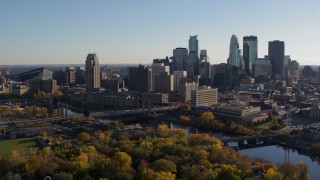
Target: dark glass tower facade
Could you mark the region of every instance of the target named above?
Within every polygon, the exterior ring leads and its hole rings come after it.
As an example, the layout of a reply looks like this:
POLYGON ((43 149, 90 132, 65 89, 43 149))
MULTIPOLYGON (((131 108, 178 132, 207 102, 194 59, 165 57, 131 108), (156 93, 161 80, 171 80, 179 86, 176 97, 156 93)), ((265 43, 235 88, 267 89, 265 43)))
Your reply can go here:
POLYGON ((252 66, 254 61, 258 56, 258 51, 257 53, 258 45, 258 41, 256 36, 246 36, 244 37, 243 38, 243 58, 245 65, 245 70, 247 74, 252 74, 252 66))

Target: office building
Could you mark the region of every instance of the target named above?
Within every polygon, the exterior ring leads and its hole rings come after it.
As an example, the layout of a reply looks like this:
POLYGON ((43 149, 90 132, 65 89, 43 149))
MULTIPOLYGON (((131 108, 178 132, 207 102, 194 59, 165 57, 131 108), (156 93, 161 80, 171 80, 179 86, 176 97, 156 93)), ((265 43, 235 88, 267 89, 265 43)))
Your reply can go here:
POLYGON ((85 84, 85 67, 77 67, 75 73, 75 84, 85 84))
POLYGON ((251 74, 252 72, 252 68, 253 62, 257 57, 258 59, 258 41, 256 36, 247 36, 243 37, 243 58, 245 65, 245 70, 247 74, 251 74))
POLYGON ((228 62, 226 63, 234 65, 238 67, 242 66, 241 63, 241 50, 239 48, 239 44, 238 39, 236 35, 232 35, 230 42, 229 51, 229 55, 228 62))
POLYGON ((285 55, 284 60, 284 75, 287 76, 289 75, 290 71, 290 67, 291 59, 290 55, 285 55))
POLYGON ((198 41, 197 36, 197 35, 193 36, 190 36, 189 43, 189 53, 191 52, 195 52, 197 59, 199 55, 198 41))
POLYGON ((229 121, 231 120, 246 124, 250 124, 254 122, 256 122, 263 121, 269 117, 266 114, 261 112, 261 107, 255 107, 244 105, 239 104, 237 103, 238 104, 223 105, 216 107, 213 111, 214 115, 220 119, 229 121))
POLYGON ((199 88, 191 91, 191 105, 193 108, 204 107, 208 107, 217 104, 218 90, 217 88, 213 88, 207 87, 199 86, 199 88))
POLYGON ((186 69, 188 77, 189 78, 194 79, 194 78, 196 74, 196 66, 198 62, 198 60, 196 52, 192 51, 193 52, 190 52, 187 58, 186 63, 186 69))
POLYGON ((207 62, 209 61, 209 59, 207 55, 207 50, 200 50, 200 61, 207 62))
POLYGON ((155 75, 155 91, 159 93, 171 93, 169 92, 173 91, 174 84, 173 75, 171 75, 167 72, 162 72, 157 75, 155 75))
POLYGON ((119 79, 118 78, 114 79, 105 79, 101 80, 101 87, 105 89, 105 91, 110 92, 121 92, 125 91, 125 83, 123 79, 119 79))
POLYGON ((100 74, 100 66, 98 57, 95 53, 93 54, 88 54, 86 61, 85 70, 85 78, 86 90, 88 93, 95 92, 100 92, 100 79, 101 81, 100 74))
POLYGON ((173 49, 173 57, 172 62, 173 70, 176 71, 181 71, 185 70, 185 65, 188 54, 188 49, 184 48, 175 48, 177 49, 173 49))
POLYGON ((67 81, 68 85, 73 85, 75 82, 75 71, 74 67, 67 67, 65 73, 66 71, 67 81))
POLYGON ((36 94, 42 92, 54 94, 58 89, 57 81, 53 79, 33 79, 28 81, 29 89, 29 93, 32 94, 36 94))
POLYGON ((190 102, 191 98, 191 91, 193 90, 197 90, 198 88, 198 83, 187 83, 180 86, 180 97, 181 101, 186 102, 190 102))
POLYGON ((290 75, 295 77, 298 78, 299 78, 299 64, 296 60, 292 60, 294 61, 291 61, 290 66, 289 70, 290 68, 290 75))
POLYGON ((198 80, 200 86, 206 86, 211 84, 211 74, 210 67, 211 67, 209 62, 204 61, 200 61, 198 64, 199 79, 198 80))
POLYGON ((155 77, 161 73, 171 74, 170 73, 170 66, 165 66, 164 63, 156 63, 154 62, 151 67, 152 71, 152 84, 151 91, 155 91, 155 87, 156 81, 155 77))
POLYGON ((132 90, 133 91, 146 92, 150 92, 152 87, 152 68, 147 67, 147 66, 140 65, 137 67, 132 67, 128 68, 129 72, 128 81, 128 89, 132 90))
POLYGON ((180 91, 180 86, 181 86, 187 82, 187 72, 185 71, 174 71, 173 75, 174 91, 180 91))
POLYGON ((64 86, 68 84, 68 80, 67 75, 65 71, 66 70, 57 70, 53 72, 52 77, 54 79, 58 82, 56 83, 61 86, 64 85, 64 86))
POLYGON ((280 41, 276 40, 275 41, 271 41, 269 42, 268 51, 268 55, 271 61, 272 67, 273 72, 272 73, 273 76, 283 76, 284 74, 284 67, 285 49, 285 45, 284 41, 280 41))
POLYGON ((253 75, 256 77, 263 76, 267 77, 271 76, 272 72, 271 61, 269 57, 267 56, 263 57, 265 58, 258 58, 254 61, 253 66, 253 75))
POLYGON ((225 91, 229 91, 233 90, 235 86, 239 86, 240 82, 239 77, 239 68, 233 65, 229 64, 221 63, 222 64, 213 65, 212 68, 213 68, 212 71, 213 72, 212 77, 212 83, 213 87, 219 88, 219 90, 225 91))

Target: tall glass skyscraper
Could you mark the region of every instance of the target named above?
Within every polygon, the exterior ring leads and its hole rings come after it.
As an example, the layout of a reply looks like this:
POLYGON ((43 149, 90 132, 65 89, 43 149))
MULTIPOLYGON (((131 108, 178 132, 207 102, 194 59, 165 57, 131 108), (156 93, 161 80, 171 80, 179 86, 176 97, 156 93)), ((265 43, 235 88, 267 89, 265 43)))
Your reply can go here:
POLYGON ((186 58, 187 60, 188 53, 188 49, 184 48, 175 48, 177 49, 173 49, 173 70, 176 71, 176 70, 181 71, 185 70, 186 58))
POLYGON ((229 55, 228 62, 226 63, 234 65, 238 67, 242 66, 241 65, 241 50, 239 48, 239 44, 238 39, 236 35, 232 35, 230 42, 229 55))
POLYGON ((198 50, 199 52, 198 48, 199 50, 198 46, 198 42, 197 35, 193 36, 190 36, 189 43, 189 53, 193 52, 197 53, 196 54, 198 58, 198 53, 199 55, 198 50))
POLYGON ((278 76, 276 75, 283 76, 284 74, 284 70, 285 52, 285 45, 284 41, 274 40, 276 41, 270 41, 269 44, 268 51, 268 55, 271 60, 272 68, 273 72, 273 76, 278 76))
POLYGON ((257 48, 258 50, 258 45, 257 41, 258 41, 256 36, 246 36, 244 37, 243 38, 243 57, 245 64, 245 70, 247 74, 252 74, 252 67, 254 60, 258 57, 258 53, 257 48))
POLYGON ((189 54, 186 60, 185 66, 186 64, 186 69, 188 77, 193 78, 198 74, 198 62, 199 64, 198 42, 197 35, 193 36, 190 36, 189 43, 189 54))

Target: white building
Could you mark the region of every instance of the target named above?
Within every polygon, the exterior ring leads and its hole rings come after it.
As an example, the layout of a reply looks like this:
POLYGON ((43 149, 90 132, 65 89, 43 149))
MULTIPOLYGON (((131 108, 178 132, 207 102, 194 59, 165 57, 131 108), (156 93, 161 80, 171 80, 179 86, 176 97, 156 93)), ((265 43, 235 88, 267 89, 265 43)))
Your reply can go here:
POLYGON ((204 87, 200 87, 196 90, 192 90, 191 93, 191 105, 194 109, 195 108, 202 106, 206 106, 206 107, 217 104, 218 94, 218 89, 216 88, 204 87))

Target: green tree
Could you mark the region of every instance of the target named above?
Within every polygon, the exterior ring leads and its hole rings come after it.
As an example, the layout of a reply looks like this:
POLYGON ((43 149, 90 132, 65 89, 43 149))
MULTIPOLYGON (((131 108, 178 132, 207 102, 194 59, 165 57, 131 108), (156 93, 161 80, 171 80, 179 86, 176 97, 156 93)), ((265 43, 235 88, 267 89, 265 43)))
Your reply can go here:
POLYGON ((130 167, 131 167, 132 161, 132 159, 130 155, 129 155, 125 152, 117 152, 112 159, 111 158, 113 164, 118 168, 116 169, 125 170, 130 167))
POLYGON ((175 173, 177 172, 177 168, 175 163, 171 161, 164 159, 159 159, 155 161, 151 164, 151 168, 155 171, 159 172, 161 171, 175 173))
POLYGON ((61 172, 54 174, 52 179, 57 180, 73 180, 73 175, 69 173, 65 172, 61 172))
POLYGON ((283 179, 286 180, 298 180, 297 168, 292 164, 290 163, 283 163, 279 168, 279 170, 283 176, 283 179))
POLYGON ((78 140, 83 143, 89 142, 91 138, 90 134, 89 134, 85 132, 81 132, 78 136, 78 140))
POLYGON ((241 180, 241 171, 234 165, 230 165, 222 164, 224 165, 220 165, 222 166, 214 170, 214 172, 216 175, 216 179, 220 179, 237 180, 241 180))

